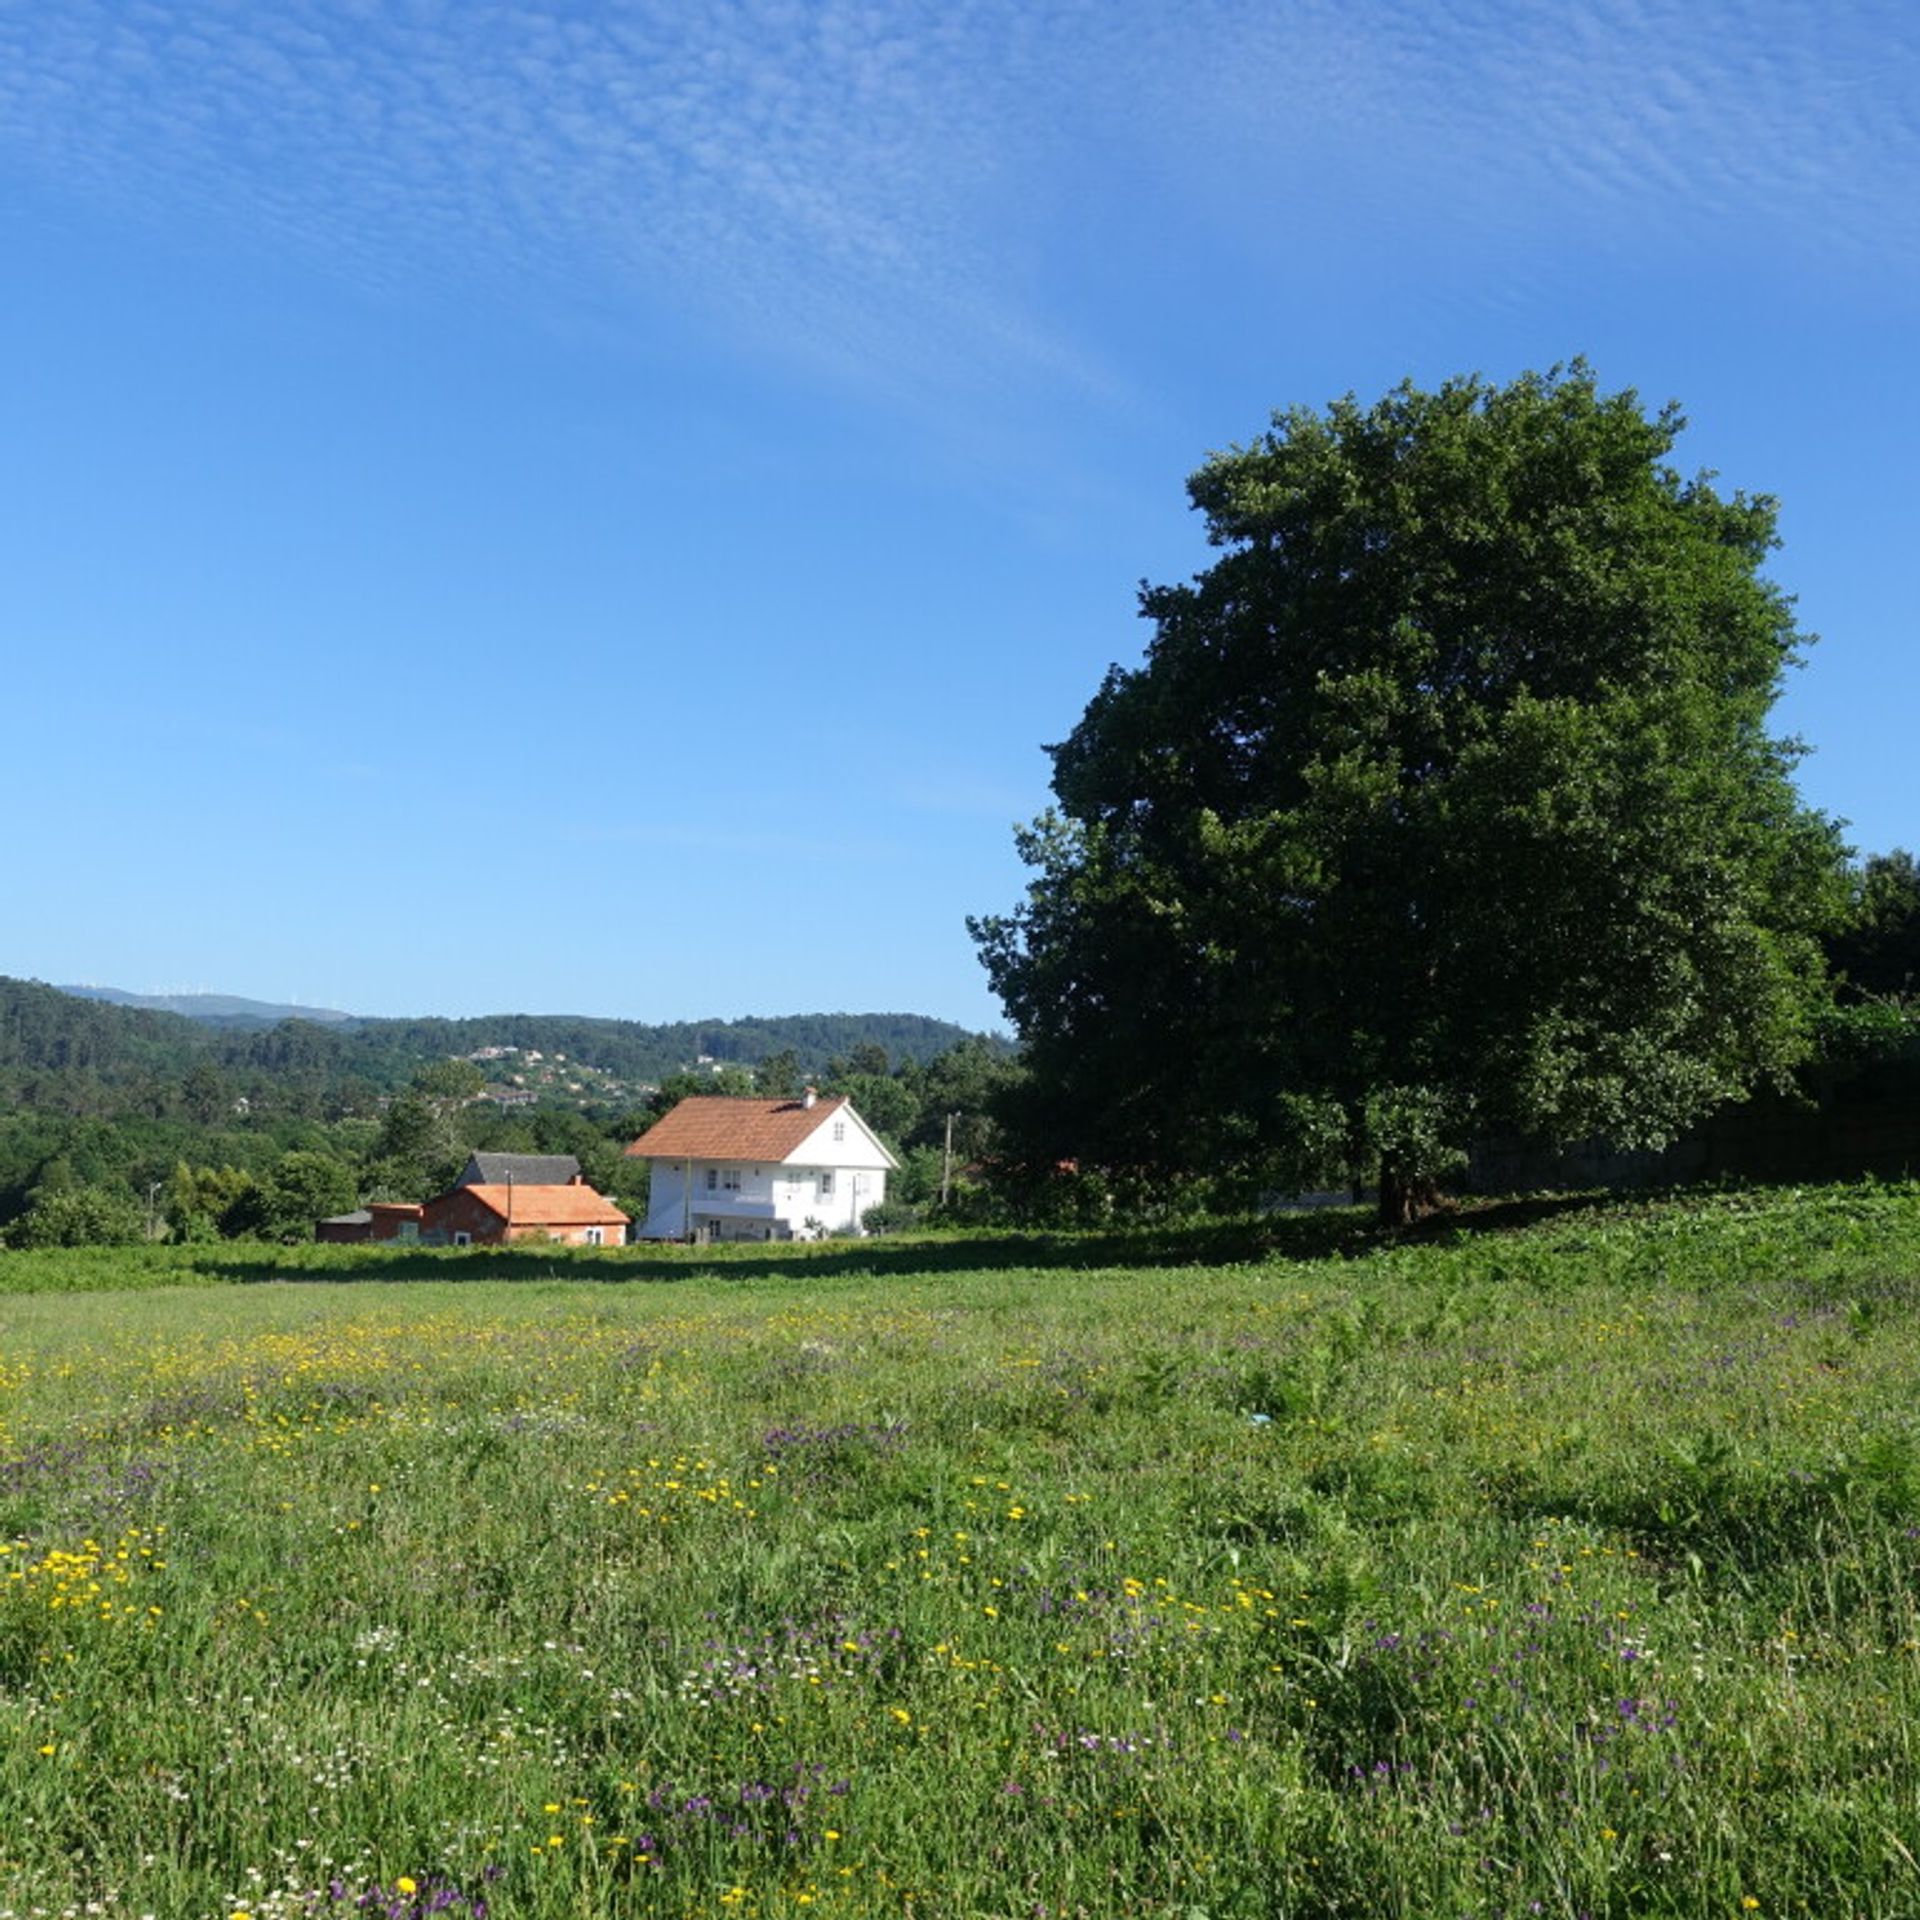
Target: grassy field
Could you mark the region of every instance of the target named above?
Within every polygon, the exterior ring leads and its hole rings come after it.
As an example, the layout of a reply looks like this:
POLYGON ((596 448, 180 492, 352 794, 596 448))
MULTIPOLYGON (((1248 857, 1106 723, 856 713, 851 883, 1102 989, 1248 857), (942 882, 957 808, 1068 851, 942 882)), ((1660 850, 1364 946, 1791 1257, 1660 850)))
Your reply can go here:
POLYGON ((1340 1221, 1160 1240, 874 1247, 784 1258, 439 1256, 402 1268, 314 1255, 213 1267, 152 1255, 0 1255, 0 1916, 100 1914, 178 1920, 646 1915, 1237 1916, 1916 1915, 1920 1888, 1920 1187, 1572 1208, 1389 1246, 1340 1221))

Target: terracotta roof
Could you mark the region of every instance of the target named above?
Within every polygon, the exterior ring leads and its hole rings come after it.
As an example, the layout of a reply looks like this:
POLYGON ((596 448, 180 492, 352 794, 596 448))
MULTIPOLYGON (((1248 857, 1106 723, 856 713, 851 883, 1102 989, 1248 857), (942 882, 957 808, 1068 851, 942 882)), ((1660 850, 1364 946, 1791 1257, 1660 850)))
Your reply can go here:
POLYGON ((769 1162, 781 1163, 811 1136, 828 1117, 848 1105, 844 1096, 821 1097, 809 1108, 802 1099, 762 1099, 725 1096, 694 1096, 684 1099, 624 1151, 631 1157, 769 1162))
POLYGON ((574 1184, 537 1186, 516 1183, 511 1186, 476 1184, 456 1189, 442 1200, 464 1193, 515 1226, 540 1225, 625 1224, 630 1217, 591 1187, 574 1184))

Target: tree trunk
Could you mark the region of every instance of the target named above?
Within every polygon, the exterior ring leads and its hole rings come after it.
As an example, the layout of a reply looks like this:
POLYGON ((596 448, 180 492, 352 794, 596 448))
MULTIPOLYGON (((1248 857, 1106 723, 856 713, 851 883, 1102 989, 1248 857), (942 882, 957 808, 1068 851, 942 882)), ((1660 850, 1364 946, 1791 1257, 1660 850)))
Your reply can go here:
POLYGON ((1381 1225, 1395 1228, 1408 1226, 1445 1209, 1447 1202, 1435 1179, 1430 1175, 1413 1172, 1392 1161, 1382 1161, 1378 1192, 1378 1218, 1381 1225))

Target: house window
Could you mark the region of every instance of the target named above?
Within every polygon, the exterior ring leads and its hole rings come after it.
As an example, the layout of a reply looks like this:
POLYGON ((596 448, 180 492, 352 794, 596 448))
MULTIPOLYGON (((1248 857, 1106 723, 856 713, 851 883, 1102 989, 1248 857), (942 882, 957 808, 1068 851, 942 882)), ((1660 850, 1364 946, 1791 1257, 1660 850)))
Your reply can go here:
POLYGON ((834 1120, 832 1127, 832 1137, 835 1143, 845 1142, 845 1123, 841 1120, 834 1120))
POLYGON ((741 1187, 741 1169, 737 1166, 731 1166, 724 1169, 723 1185, 727 1191, 738 1192, 741 1187))
POLYGON ((604 1229, 597 1226, 590 1226, 584 1230, 583 1240, 586 1245, 599 1246, 604 1244, 604 1229))
POLYGON ((710 1166, 706 1170, 706 1187, 709 1192, 717 1190, 719 1177, 717 1168, 710 1166))
POLYGON ((471 1233, 464 1231, 455 1231, 452 1235, 452 1244, 457 1247, 471 1245, 471 1233))
POLYGON ((834 1172, 830 1169, 822 1169, 818 1176, 818 1192, 823 1199, 829 1197, 833 1194, 834 1186, 834 1172))

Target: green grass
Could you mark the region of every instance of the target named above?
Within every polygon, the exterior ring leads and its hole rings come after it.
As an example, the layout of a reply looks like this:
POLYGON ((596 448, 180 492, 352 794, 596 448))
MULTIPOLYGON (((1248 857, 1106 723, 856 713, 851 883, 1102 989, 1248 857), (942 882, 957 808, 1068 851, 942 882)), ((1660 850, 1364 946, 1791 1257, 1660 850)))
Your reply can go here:
POLYGON ((1218 1227, 1184 1235, 480 1258, 322 1249, 0 1257, 0 1915, 495 1915, 1300 1916, 1913 1915, 1920 1897, 1920 1188, 1536 1207, 1386 1243, 1353 1218, 1218 1227))

